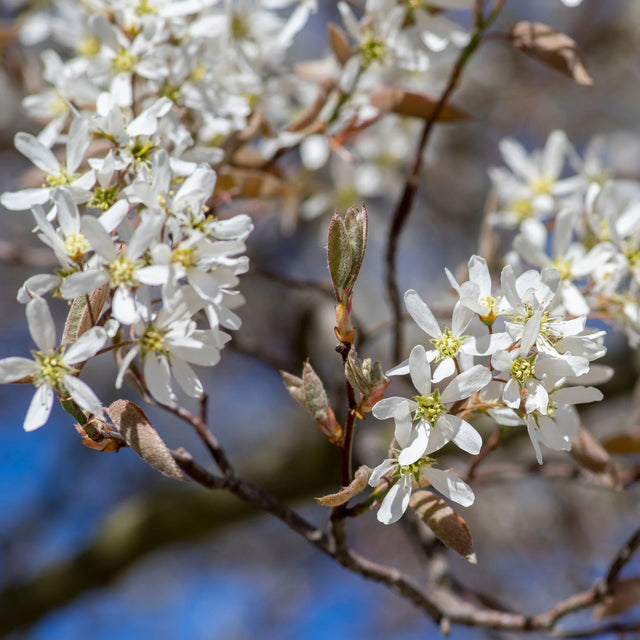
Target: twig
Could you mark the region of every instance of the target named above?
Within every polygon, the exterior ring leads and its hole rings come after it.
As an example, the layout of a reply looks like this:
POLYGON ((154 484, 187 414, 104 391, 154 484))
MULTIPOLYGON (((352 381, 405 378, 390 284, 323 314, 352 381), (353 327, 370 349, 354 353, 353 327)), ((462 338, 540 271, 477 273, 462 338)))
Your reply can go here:
POLYGON ((431 115, 425 122, 412 164, 405 181, 403 192, 394 212, 388 236, 385 255, 386 289, 393 317, 393 346, 392 361, 399 362, 402 351, 401 305, 396 274, 396 255, 399 236, 409 217, 417 193, 425 148, 433 130, 450 97, 458 85, 465 66, 481 42, 484 33, 494 21, 502 8, 504 1, 497 0, 486 19, 481 20, 482 1, 476 5, 475 26, 469 42, 460 54, 452 70, 447 84, 431 115))

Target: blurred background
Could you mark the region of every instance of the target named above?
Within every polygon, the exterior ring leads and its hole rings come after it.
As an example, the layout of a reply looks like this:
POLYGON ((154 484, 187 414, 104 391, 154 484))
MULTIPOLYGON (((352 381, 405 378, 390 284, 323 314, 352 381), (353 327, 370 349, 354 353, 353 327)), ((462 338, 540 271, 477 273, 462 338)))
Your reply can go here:
MULTIPOLYGON (((408 640, 438 633, 437 627, 413 607, 382 588, 342 569, 278 523, 227 497, 210 494, 191 483, 179 484, 156 473, 128 449, 106 455, 83 447, 67 415, 57 408, 45 428, 26 434, 21 426, 33 388, 3 385, 0 392, 0 632, 16 639, 134 638, 331 639, 408 640)), ((206 379, 211 426, 245 476, 274 492, 321 526, 328 514, 311 499, 336 490, 340 483, 338 452, 287 394, 277 369, 298 373, 306 356, 335 393, 336 407, 342 407, 339 356, 333 352, 333 302, 320 289, 330 284, 324 247, 332 208, 365 200, 370 216, 371 240, 354 300, 354 312, 370 336, 360 353, 391 367, 389 337, 377 328, 390 318, 382 284, 385 234, 401 182, 403 163, 387 173, 381 155, 373 177, 382 188, 359 190, 345 167, 326 166, 316 175, 329 195, 320 209, 306 206, 294 231, 283 232, 278 216, 248 208, 257 225, 248 245, 252 268, 240 285, 248 303, 238 311, 244 324, 206 379), (323 287, 294 288, 289 280, 315 281, 323 287)), ((450 304, 443 267, 454 270, 475 251, 488 188, 487 167, 501 163, 496 144, 510 134, 530 149, 542 147, 551 130, 564 129, 580 152, 595 133, 607 133, 617 142, 618 162, 633 176, 640 172, 638 125, 640 97, 640 3, 630 0, 585 0, 579 9, 567 9, 559 0, 509 1, 495 29, 506 30, 518 20, 540 20, 573 37, 579 44, 595 86, 583 87, 519 54, 498 39, 486 43, 469 66, 453 101, 472 115, 470 122, 439 126, 428 150, 419 199, 400 241, 398 273, 401 291, 413 286, 434 306, 450 304)), ((570 458, 548 451, 544 458, 561 471, 553 478, 534 473, 475 483, 476 503, 463 514, 475 540, 477 567, 451 556, 452 573, 465 588, 481 590, 525 613, 537 613, 597 580, 638 519, 638 487, 615 492, 602 477, 572 470, 570 458)), ((21 99, 36 83, 37 55, 11 36, 22 3, 0 0, 0 192, 17 189, 30 163, 12 148, 15 131, 39 129, 22 114, 21 99)), ((1 212, 0 357, 25 354, 32 347, 22 308, 14 298, 20 284, 51 258, 31 233, 33 222, 29 213, 1 212)), ((610 334, 608 361, 617 369, 605 402, 584 412, 585 424, 597 435, 606 435, 625 421, 637 425, 633 410, 637 360, 621 334, 610 334)), ((400 525, 384 527, 370 514, 353 523, 352 544, 366 556, 396 564, 422 582, 416 550, 400 525)), ((294 57, 323 54, 327 20, 340 21, 333 2, 320 0, 319 9, 298 39, 294 57)), ((148 408, 148 416, 171 448, 183 446, 205 465, 209 462, 197 438, 176 418, 148 408)), ((359 426, 357 456, 373 466, 382 458, 390 428, 370 418, 359 426)), ((117 398, 110 381, 116 366, 106 358, 87 371, 87 378, 105 404, 117 398)), ((496 464, 535 460, 526 433, 495 454, 496 464)), ((411 156, 416 132, 408 122, 405 140, 380 137, 399 158, 411 156)), ((497 634, 454 627, 452 638, 483 638, 497 634)), ((566 620, 562 626, 580 628, 590 621, 580 614, 566 620)), ((56 306, 58 331, 63 329, 65 308, 56 306)), ((637 560, 626 568, 630 576, 640 568, 637 560)))

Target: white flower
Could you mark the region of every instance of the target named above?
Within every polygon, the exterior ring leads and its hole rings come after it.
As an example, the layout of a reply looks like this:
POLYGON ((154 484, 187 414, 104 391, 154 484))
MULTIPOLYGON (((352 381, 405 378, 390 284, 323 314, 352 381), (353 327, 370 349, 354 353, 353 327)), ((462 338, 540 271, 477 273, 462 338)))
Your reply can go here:
POLYGON ((467 507, 473 504, 475 497, 471 488, 454 473, 431 468, 435 460, 423 458, 409 465, 401 465, 398 459, 392 458, 385 460, 373 470, 368 483, 375 488, 380 482, 383 476, 390 474, 393 484, 382 501, 377 513, 377 519, 384 524, 391 524, 399 520, 406 510, 409 504, 414 482, 420 486, 420 477, 425 478, 434 488, 448 498, 462 506, 467 507))
POLYGON ((549 257, 544 249, 546 242, 546 232, 543 238, 544 244, 540 245, 531 241, 528 236, 521 234, 514 239, 514 247, 523 258, 530 264, 537 267, 552 267, 558 270, 560 277, 559 293, 564 307, 570 314, 576 316, 589 314, 590 308, 574 281, 583 278, 602 266, 607 262, 614 252, 614 248, 609 243, 598 243, 588 253, 582 244, 572 242, 572 236, 576 215, 572 209, 565 209, 558 214, 553 235, 553 257, 549 257))
POLYGON ((197 310, 190 308, 184 296, 178 291, 170 304, 162 308, 157 314, 152 312, 149 303, 141 308, 144 319, 136 323, 134 328, 139 340, 123 359, 116 382, 117 387, 121 386, 124 374, 135 357, 139 355, 142 359, 144 377, 151 394, 159 401, 166 404, 174 402, 176 398, 171 383, 171 372, 184 391, 191 397, 199 397, 203 392, 203 385, 189 363, 212 367, 220 360, 219 352, 228 337, 218 332, 197 330, 191 314, 197 310))
POLYGON ((553 449, 567 451, 571 449, 571 438, 577 436, 581 420, 572 405, 602 400, 603 395, 598 389, 591 387, 578 386, 576 387, 567 387, 549 388, 549 409, 544 413, 534 412, 526 416, 527 430, 535 451, 538 463, 542 465, 541 443, 553 449))
POLYGON ((500 150, 510 171, 494 167, 489 172, 504 208, 492 217, 492 222, 508 226, 517 226, 524 219, 531 216, 542 217, 547 216, 554 211, 557 198, 571 195, 583 185, 580 175, 565 179, 560 178, 569 147, 565 132, 555 131, 550 134, 544 149, 530 154, 514 139, 506 138, 501 141, 500 150))
POLYGON ((70 396, 82 409, 98 416, 102 413, 101 403, 91 388, 76 377, 77 370, 73 366, 94 356, 103 346, 107 339, 107 332, 102 327, 94 327, 83 333, 77 341, 67 348, 56 346, 56 335, 54 323, 46 301, 41 298, 34 298, 26 306, 26 313, 29 330, 38 350, 33 352, 34 360, 18 357, 11 357, 0 360, 0 383, 13 382, 32 375, 36 390, 24 421, 24 429, 28 431, 34 430, 45 424, 49 417, 56 393, 62 397, 70 396))
POLYGON ((8 210, 26 210, 37 204, 44 204, 49 201, 52 188, 62 186, 69 191, 75 202, 79 203, 88 201, 91 195, 90 190, 95 181, 94 172, 90 171, 82 175, 76 173, 82 161, 90 139, 88 122, 82 118, 76 118, 71 125, 67 138, 65 162, 60 163, 51 150, 36 137, 31 134, 21 132, 15 135, 15 147, 36 166, 46 173, 45 179, 46 183, 42 188, 25 189, 15 192, 6 192, 0 197, 0 201, 8 210))
POLYGON ((373 415, 379 419, 394 418, 396 425, 395 437, 402 449, 398 457, 400 464, 407 465, 413 463, 421 457, 437 450, 450 441, 471 454, 478 454, 482 444, 481 436, 468 422, 448 412, 452 405, 469 397, 480 390, 491 381, 491 374, 485 366, 477 365, 453 378, 440 395, 439 389, 431 390, 431 372, 425 349, 422 345, 416 345, 412 350, 409 361, 409 366, 412 382, 420 394, 411 399, 396 397, 384 398, 373 407, 373 415))
POLYGON ((139 260, 158 233, 164 221, 162 214, 147 210, 141 216, 140 222, 128 243, 122 247, 108 234, 98 219, 91 216, 84 216, 82 220, 82 232, 99 259, 98 265, 90 264, 86 270, 72 274, 65 279, 60 288, 62 295, 69 299, 88 294, 108 283, 115 288, 112 304, 114 317, 123 324, 133 324, 138 318, 138 307, 134 293, 136 288, 141 284, 137 277, 138 270, 145 264, 139 260))

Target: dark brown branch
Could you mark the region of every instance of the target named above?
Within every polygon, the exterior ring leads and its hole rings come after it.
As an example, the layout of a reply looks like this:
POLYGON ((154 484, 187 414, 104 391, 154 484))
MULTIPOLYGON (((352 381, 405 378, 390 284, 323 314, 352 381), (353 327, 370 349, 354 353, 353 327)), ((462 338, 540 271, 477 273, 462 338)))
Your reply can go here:
POLYGON ((227 456, 217 439, 210 430, 204 420, 200 417, 194 415, 187 410, 175 404, 166 404, 158 403, 161 407, 177 416, 194 427, 196 432, 224 475, 233 475, 233 469, 227 456))
POLYGON ((492 10, 484 21, 482 17, 482 2, 477 3, 475 11, 475 26, 468 44, 461 52, 452 70, 447 84, 430 117, 425 121, 410 170, 407 175, 402 194, 394 211, 388 235, 385 256, 386 288, 393 319, 393 346, 392 361, 399 362, 402 352, 402 312, 396 272, 396 256, 399 237, 410 215, 418 189, 425 148, 433 130, 449 100, 459 83, 464 68, 481 42, 484 33, 498 16, 504 1, 497 0, 492 10))

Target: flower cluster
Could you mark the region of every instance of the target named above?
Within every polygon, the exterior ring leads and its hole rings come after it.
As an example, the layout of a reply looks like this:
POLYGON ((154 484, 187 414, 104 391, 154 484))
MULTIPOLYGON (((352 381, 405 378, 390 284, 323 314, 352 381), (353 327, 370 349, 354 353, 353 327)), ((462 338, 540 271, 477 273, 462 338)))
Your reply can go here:
POLYGON ((494 291, 488 267, 484 259, 474 255, 468 263, 469 279, 461 284, 447 271, 448 278, 459 296, 452 313, 451 326, 441 327, 428 306, 414 290, 406 291, 404 299, 407 310, 418 326, 428 337, 425 343, 414 346, 408 360, 389 371, 389 375, 409 375, 417 393, 410 398, 388 397, 374 405, 373 414, 380 419, 393 419, 395 424, 393 455, 375 469, 370 482, 374 487, 387 472, 393 484, 378 511, 378 520, 388 524, 397 521, 407 508, 414 480, 419 484, 425 479, 444 495, 466 507, 473 502, 473 492, 456 474, 431 468, 436 461, 429 456, 451 442, 466 453, 479 454, 482 444, 482 437, 465 418, 475 412, 489 415, 497 424, 507 426, 526 426, 538 460, 542 464, 541 444, 556 450, 569 450, 580 421, 573 405, 601 400, 602 392, 588 385, 604 381, 612 374, 608 368, 592 366, 591 362, 605 354, 603 343, 604 332, 585 328, 586 315, 575 316, 567 307, 562 292, 560 271, 552 267, 526 271, 517 276, 510 264, 502 270, 500 291, 494 291), (443 389, 433 386, 441 382, 443 389))
POLYGON ((24 100, 27 112, 49 121, 39 134, 17 133, 15 147, 43 172, 42 185, 3 194, 0 200, 8 210, 32 210, 38 237, 53 250, 60 266, 53 272, 31 276, 19 290, 18 299, 26 305, 29 328, 38 348, 33 361, 17 358, 0 360, 2 382, 30 379, 38 389, 24 423, 27 430, 41 426, 47 420, 55 392, 85 413, 98 415, 103 411, 95 393, 77 378, 84 362, 106 348, 116 350, 119 360, 118 387, 130 372, 157 401, 168 404, 176 399, 172 378, 189 396, 200 397, 204 387, 191 365, 215 366, 231 330, 239 329, 240 319, 232 310, 244 301, 237 290, 238 276, 249 268, 244 243, 253 227, 246 214, 224 219, 215 216, 217 172, 211 167, 225 156, 220 144, 245 127, 252 112, 250 94, 263 91, 259 67, 267 61, 261 46, 286 48, 314 5, 303 2, 285 22, 276 18, 261 24, 263 8, 240 2, 230 11, 211 0, 180 2, 96 2, 86 6, 60 0, 44 34, 42 20, 27 20, 22 36, 31 41, 51 36, 77 53, 65 61, 51 49, 43 54, 44 76, 52 87, 24 100), (46 295, 83 303, 89 326, 76 327, 57 344, 46 295), (243 58, 253 61, 242 75, 237 68, 243 58), (242 48, 244 57, 230 51, 234 47, 242 48), (56 149, 64 145, 62 160, 56 149), (223 71, 234 64, 234 74, 223 71))
POLYGON ((512 140, 503 140, 501 150, 508 168, 493 168, 490 174, 499 198, 499 208, 493 216, 495 226, 515 228, 514 250, 508 258, 515 265, 528 265, 540 268, 555 267, 560 275, 559 295, 567 312, 576 316, 592 313, 604 318, 610 318, 625 329, 631 345, 636 346, 640 340, 640 181, 616 175, 615 150, 600 136, 590 143, 582 157, 573 149, 563 132, 557 131, 550 135, 544 150, 528 154, 522 146, 512 140))

